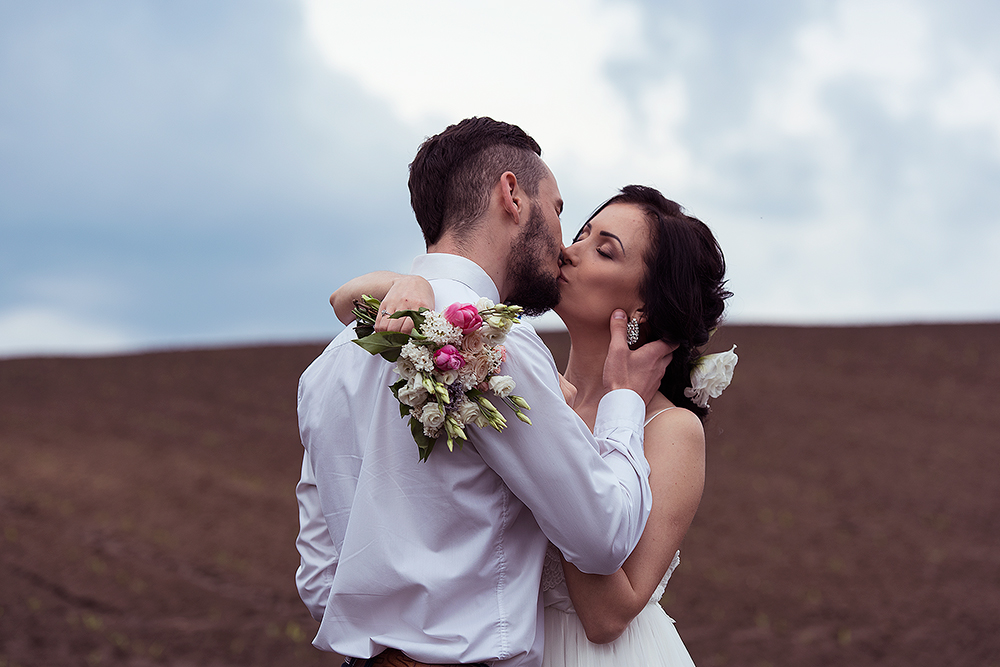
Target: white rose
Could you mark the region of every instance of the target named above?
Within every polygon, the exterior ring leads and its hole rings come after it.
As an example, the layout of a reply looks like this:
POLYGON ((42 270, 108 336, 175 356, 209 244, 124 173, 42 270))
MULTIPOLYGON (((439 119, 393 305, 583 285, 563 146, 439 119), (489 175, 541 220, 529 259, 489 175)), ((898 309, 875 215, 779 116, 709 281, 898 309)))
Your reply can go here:
POLYGON ((489 383, 489 388, 501 398, 508 396, 512 392, 515 387, 515 383, 512 377, 496 375, 490 378, 489 383))
POLYGON ((471 359, 468 359, 464 368, 469 370, 472 376, 470 384, 474 386, 486 379, 486 377, 493 369, 494 363, 489 354, 485 350, 471 359))
POLYGON ((486 342, 481 329, 464 337, 461 346, 461 351, 464 356, 479 354, 484 349, 486 342))
POLYGON ((685 396, 692 398, 697 405, 703 408, 708 407, 708 399, 719 397, 730 384, 738 358, 735 352, 736 344, 730 350, 722 353, 707 355, 701 358, 692 370, 692 386, 684 390, 685 396))

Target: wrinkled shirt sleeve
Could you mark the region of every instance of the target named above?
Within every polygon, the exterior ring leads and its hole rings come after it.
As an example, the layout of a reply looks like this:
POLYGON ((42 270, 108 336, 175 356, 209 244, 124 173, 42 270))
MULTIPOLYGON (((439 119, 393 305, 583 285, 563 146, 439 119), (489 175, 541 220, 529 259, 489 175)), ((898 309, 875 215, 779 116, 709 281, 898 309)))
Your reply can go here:
POLYGON ((593 435, 580 417, 564 402, 552 356, 535 332, 524 326, 514 328, 507 342, 508 358, 502 371, 515 379, 514 393, 525 398, 530 406, 531 425, 524 424, 503 406, 508 426, 501 432, 477 428, 474 441, 481 455, 530 509, 543 532, 570 562, 586 573, 610 574, 620 567, 641 537, 652 503, 648 480, 649 466, 643 454, 643 422, 646 406, 639 395, 627 389, 608 393, 601 402, 593 435))
POLYGON ((322 509, 314 471, 308 453, 304 452, 301 475, 296 488, 300 529, 295 543, 300 555, 300 565, 296 571, 295 580, 300 597, 315 620, 322 620, 332 588, 332 584, 338 558, 338 553, 331 536, 322 509))

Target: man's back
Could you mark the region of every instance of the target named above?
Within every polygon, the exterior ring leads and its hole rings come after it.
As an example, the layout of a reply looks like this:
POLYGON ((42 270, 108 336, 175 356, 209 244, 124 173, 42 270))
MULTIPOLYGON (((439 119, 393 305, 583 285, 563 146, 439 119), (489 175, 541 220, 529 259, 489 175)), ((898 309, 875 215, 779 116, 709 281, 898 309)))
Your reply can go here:
MULTIPOLYGON (((509 336, 504 373, 511 375, 534 408, 532 427, 508 415, 508 428, 501 433, 469 427, 470 442, 451 453, 441 443, 426 462, 420 462, 405 419, 399 417, 399 405, 387 388, 397 379, 390 364, 352 344, 353 330, 343 332, 301 377, 299 403, 300 429, 307 456, 298 492, 304 535, 328 532, 326 549, 301 544, 300 591, 316 616, 325 604, 316 647, 365 658, 392 646, 423 662, 537 664, 541 648, 539 579, 549 537, 569 553, 581 546, 583 562, 611 572, 631 550, 627 538, 608 537, 620 525, 636 525, 636 519, 618 496, 622 493, 617 477, 597 459, 587 427, 562 403, 555 366, 540 339, 528 325, 517 325, 509 336), (568 449, 555 441, 571 441, 568 449)), ((432 280, 439 310, 454 302, 474 303, 481 295, 497 301, 496 289, 482 271, 455 269, 461 257, 429 255, 431 264, 448 265, 440 274, 461 278, 432 280)), ((641 406, 627 429, 641 433, 641 406)))

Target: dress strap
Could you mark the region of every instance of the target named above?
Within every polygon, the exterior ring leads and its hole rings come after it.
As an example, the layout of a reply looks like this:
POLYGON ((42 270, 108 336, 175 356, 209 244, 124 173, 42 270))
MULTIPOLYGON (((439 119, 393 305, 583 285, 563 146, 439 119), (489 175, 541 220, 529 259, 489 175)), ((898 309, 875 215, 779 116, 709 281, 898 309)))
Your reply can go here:
POLYGON ((655 413, 647 419, 644 423, 644 427, 648 425, 652 420, 661 414, 665 412, 676 408, 678 406, 672 406, 661 410, 655 413))

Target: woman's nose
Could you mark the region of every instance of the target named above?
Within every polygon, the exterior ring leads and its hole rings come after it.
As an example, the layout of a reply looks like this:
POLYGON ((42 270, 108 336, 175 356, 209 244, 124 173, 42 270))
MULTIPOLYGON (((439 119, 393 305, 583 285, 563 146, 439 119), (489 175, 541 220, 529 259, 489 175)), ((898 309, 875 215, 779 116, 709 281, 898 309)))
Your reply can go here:
POLYGON ((572 245, 562 249, 560 256, 559 265, 562 266, 566 264, 573 264, 572 254, 570 251, 572 245))

